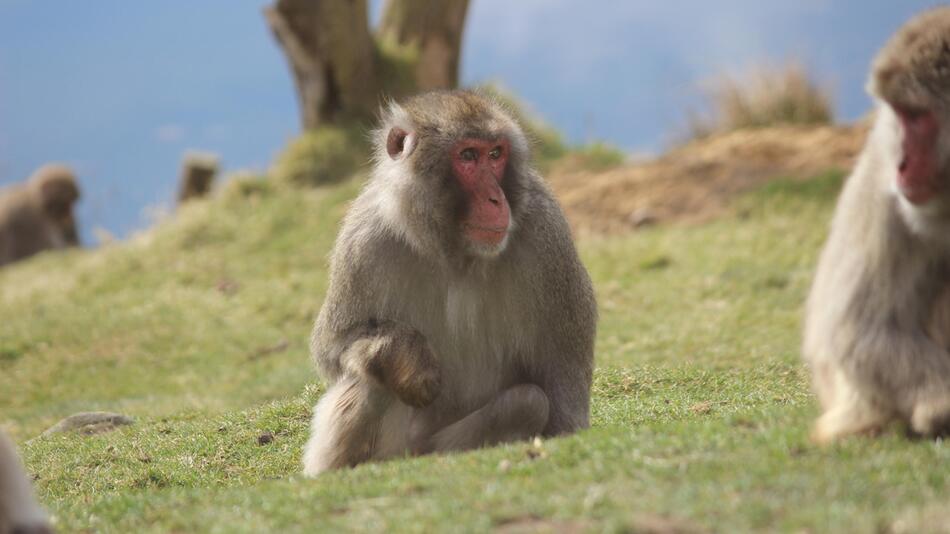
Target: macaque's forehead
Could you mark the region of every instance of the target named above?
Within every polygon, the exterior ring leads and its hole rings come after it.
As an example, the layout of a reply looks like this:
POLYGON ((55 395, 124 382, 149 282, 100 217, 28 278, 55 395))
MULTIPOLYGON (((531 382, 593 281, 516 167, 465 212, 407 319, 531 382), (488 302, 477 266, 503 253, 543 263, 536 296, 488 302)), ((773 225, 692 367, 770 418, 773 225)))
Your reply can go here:
POLYGON ((917 102, 925 104, 924 100, 937 100, 946 101, 950 96, 950 24, 950 7, 941 7, 926 12, 911 20, 894 35, 877 56, 873 67, 871 86, 872 92, 891 102, 905 100, 910 104, 917 102))
POLYGON ((35 171, 32 177, 33 180, 40 181, 56 180, 61 181, 75 181, 75 175, 71 169, 65 165, 55 164, 46 164, 35 171))
POLYGON ((494 139, 506 133, 513 121, 498 105, 477 94, 459 91, 454 92, 426 94, 411 100, 406 104, 406 108, 421 136, 430 133, 450 138, 461 138, 470 137, 475 138, 494 139))

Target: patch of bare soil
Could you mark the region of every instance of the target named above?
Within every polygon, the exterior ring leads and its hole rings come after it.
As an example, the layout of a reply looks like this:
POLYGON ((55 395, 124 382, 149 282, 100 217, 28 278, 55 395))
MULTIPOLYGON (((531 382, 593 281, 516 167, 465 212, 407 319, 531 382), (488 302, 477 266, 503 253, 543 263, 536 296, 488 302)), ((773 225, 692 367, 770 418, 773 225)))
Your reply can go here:
POLYGON ((868 122, 850 126, 786 126, 729 132, 690 142, 651 160, 630 164, 602 173, 578 170, 569 159, 555 166, 548 176, 548 181, 562 204, 573 227, 578 233, 617 233, 654 223, 675 221, 702 222, 721 213, 735 196, 777 178, 806 179, 833 169, 846 171, 851 168, 862 146, 868 130, 868 122))
POLYGON ((561 521, 548 519, 544 519, 532 516, 515 518, 501 522, 493 531, 497 534, 529 534, 549 533, 566 534, 579 534, 589 530, 589 526, 584 523, 575 521, 561 521))
POLYGON ((912 509, 903 514, 887 528, 882 528, 881 531, 895 534, 916 533, 950 534, 950 503, 943 505, 931 505, 922 509, 912 509))
MULTIPOLYGON (((493 531, 497 534, 577 534, 599 530, 594 525, 580 521, 562 521, 542 518, 535 516, 525 516, 513 518, 500 522, 493 531)), ((657 515, 637 515, 629 520, 624 531, 634 534, 703 534, 706 530, 694 524, 685 521, 657 515)))

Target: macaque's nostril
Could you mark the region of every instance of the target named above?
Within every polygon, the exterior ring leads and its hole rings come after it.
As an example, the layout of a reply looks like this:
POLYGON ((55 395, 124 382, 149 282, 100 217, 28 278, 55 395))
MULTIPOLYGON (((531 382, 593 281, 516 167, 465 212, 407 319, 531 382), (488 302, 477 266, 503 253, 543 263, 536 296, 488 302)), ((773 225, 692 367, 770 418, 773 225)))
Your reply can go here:
POLYGON ((489 197, 489 202, 495 205, 499 205, 500 203, 499 199, 495 197, 489 197))

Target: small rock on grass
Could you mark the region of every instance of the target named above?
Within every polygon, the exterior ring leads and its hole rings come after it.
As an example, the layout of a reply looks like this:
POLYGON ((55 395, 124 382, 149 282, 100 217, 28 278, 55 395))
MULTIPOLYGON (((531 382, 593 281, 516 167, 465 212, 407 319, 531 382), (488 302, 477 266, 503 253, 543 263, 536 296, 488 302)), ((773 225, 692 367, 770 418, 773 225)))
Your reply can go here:
POLYGON ((259 435, 257 439, 258 445, 263 446, 268 444, 274 441, 274 435, 269 431, 263 433, 259 435))
POLYGON ((629 215, 628 220, 630 224, 637 228, 655 225, 658 221, 658 217, 652 210, 646 207, 642 207, 635 210, 629 215))
POLYGON ((134 424, 134 420, 127 416, 121 414, 108 412, 82 412, 67 417, 43 432, 42 436, 46 436, 69 432, 76 432, 83 435, 91 435, 110 432, 121 426, 134 424))
POLYGON ((628 526, 629 531, 646 534, 702 534, 708 531, 703 527, 681 519, 658 515, 642 514, 635 517, 628 526))

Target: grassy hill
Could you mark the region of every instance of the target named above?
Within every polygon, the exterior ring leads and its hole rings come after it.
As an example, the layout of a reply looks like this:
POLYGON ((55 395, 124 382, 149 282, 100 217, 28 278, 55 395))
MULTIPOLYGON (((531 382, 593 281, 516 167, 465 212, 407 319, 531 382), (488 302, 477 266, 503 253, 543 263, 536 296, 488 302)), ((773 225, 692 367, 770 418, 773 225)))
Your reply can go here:
POLYGON ((48 255, 0 271, 0 418, 20 444, 41 496, 63 532, 311 532, 328 529, 432 532, 449 530, 518 532, 542 530, 665 532, 697 530, 920 531, 950 524, 950 445, 941 441, 909 441, 896 431, 877 440, 855 439, 828 449, 816 448, 806 439, 815 408, 799 356, 800 311, 842 175, 834 172, 807 179, 779 179, 740 197, 725 215, 702 225, 672 225, 602 237, 585 236, 578 245, 596 286, 600 309, 592 429, 565 439, 516 444, 459 455, 425 457, 364 466, 307 480, 297 474, 311 407, 321 390, 307 354, 306 340, 326 286, 326 259, 347 201, 360 189, 356 181, 310 190, 294 190, 251 182, 232 187, 211 201, 196 202, 142 236, 97 250, 48 255), (55 421, 74 412, 99 409, 121 412, 135 417, 138 424, 99 436, 65 435, 32 439, 55 421))

